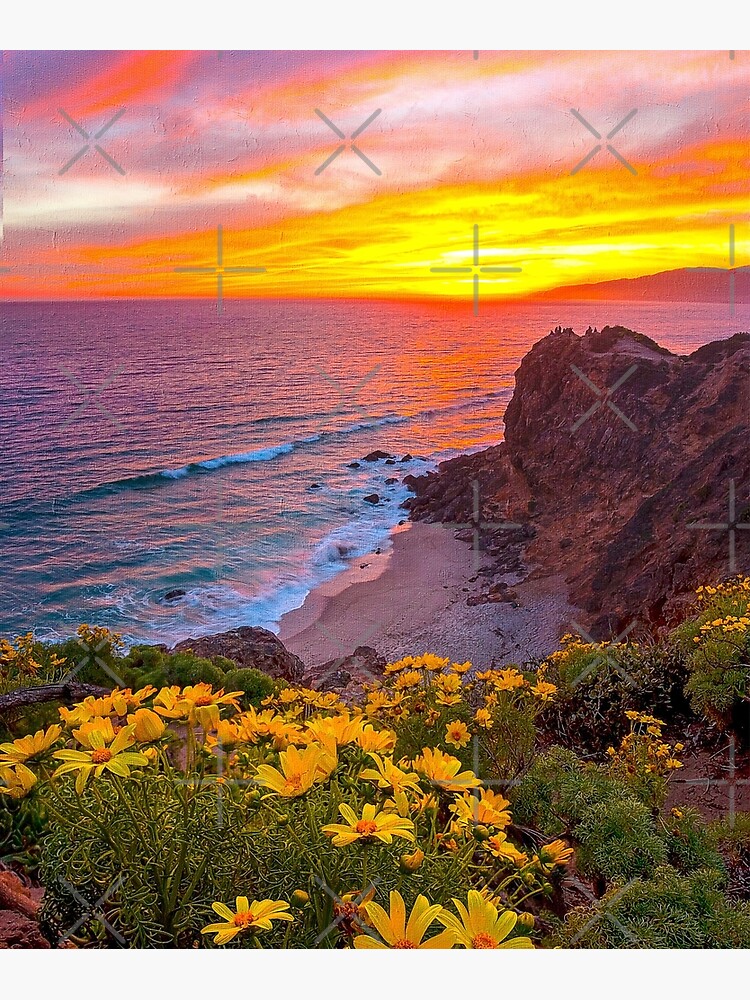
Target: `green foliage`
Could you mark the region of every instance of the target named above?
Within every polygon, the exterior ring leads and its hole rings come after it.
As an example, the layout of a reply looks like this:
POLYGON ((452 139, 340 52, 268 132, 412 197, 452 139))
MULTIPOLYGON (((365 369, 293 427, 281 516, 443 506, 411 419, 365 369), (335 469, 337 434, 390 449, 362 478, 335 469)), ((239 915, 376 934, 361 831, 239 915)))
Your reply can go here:
POLYGON ((679 810, 675 809, 670 816, 665 819, 663 836, 666 844, 670 861, 675 868, 686 874, 697 869, 712 869, 718 871, 725 871, 725 863, 716 838, 712 831, 706 824, 698 810, 682 806, 679 810))
POLYGON ((722 892, 723 874, 706 868, 683 876, 670 867, 660 867, 648 879, 641 877, 610 888, 594 907, 584 906, 570 911, 550 943, 558 946, 578 948, 750 948, 750 903, 729 901, 722 892))
POLYGON ((225 675, 222 669, 214 664, 211 660, 199 657, 190 652, 181 652, 165 657, 168 683, 177 685, 181 687, 201 683, 206 683, 211 685, 216 689, 223 687, 225 683, 225 675))
POLYGON ((227 661, 233 668, 226 673, 223 684, 227 691, 243 691, 243 696, 241 701, 246 707, 250 705, 259 707, 263 699, 278 692, 281 686, 268 675, 253 668, 236 668, 232 661, 227 661))
POLYGON ((37 868, 39 853, 39 843, 46 826, 46 818, 44 808, 37 797, 33 796, 18 800, 0 794, 0 857, 5 863, 16 862, 32 873, 37 868))
POLYGON ((586 809, 575 829, 575 835, 581 845, 577 862, 582 871, 601 875, 609 881, 617 879, 626 879, 649 873, 657 866, 664 864, 667 859, 667 847, 656 831, 653 817, 642 803, 631 796, 615 797, 597 802, 586 809))
POLYGON ((537 760, 513 795, 514 814, 518 821, 537 828, 549 836, 569 835, 578 843, 577 866, 581 872, 611 880, 644 874, 667 861, 668 847, 659 835, 653 815, 625 783, 613 778, 600 768, 582 763, 570 751, 554 748, 537 760))
POLYGON ((748 727, 750 694, 750 579, 740 577, 726 583, 699 589, 700 612, 683 623, 672 634, 672 641, 685 650, 689 674, 686 690, 694 710, 724 728, 743 729, 748 727))
MULTIPOLYGON (((110 891, 114 900, 104 907, 108 923, 133 947, 192 946, 200 941, 200 928, 211 916, 210 901, 253 890, 253 835, 245 829, 246 813, 230 794, 218 797, 209 783, 189 784, 175 774, 144 774, 134 796, 132 783, 122 783, 120 779, 87 788, 80 798, 70 784, 57 786, 53 797, 54 821, 42 843, 41 878, 46 887, 42 920, 53 939, 65 934, 86 911, 67 886, 71 886, 93 905, 110 891)), ((117 945, 104 926, 93 919, 78 929, 76 940, 117 945)))
POLYGON ((547 659, 547 679, 558 686, 557 696, 541 721, 541 725, 556 739, 574 748, 590 753, 604 750, 619 740, 626 730, 625 711, 638 711, 672 719, 687 712, 688 706, 683 691, 688 676, 687 655, 679 644, 667 641, 660 643, 620 644, 610 647, 588 644, 574 644, 547 659))

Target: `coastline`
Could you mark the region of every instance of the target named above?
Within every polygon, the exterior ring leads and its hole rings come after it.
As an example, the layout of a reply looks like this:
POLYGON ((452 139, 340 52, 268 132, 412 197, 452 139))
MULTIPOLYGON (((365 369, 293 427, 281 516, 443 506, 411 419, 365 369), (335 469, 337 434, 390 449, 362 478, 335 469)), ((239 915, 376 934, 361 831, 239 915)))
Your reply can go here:
POLYGON ((278 636, 285 646, 313 670, 334 659, 351 654, 357 646, 370 646, 390 660, 426 652, 486 666, 493 661, 499 665, 545 655, 557 647, 559 637, 578 613, 568 602, 565 585, 560 577, 535 578, 533 573, 512 582, 517 600, 468 605, 466 600, 480 593, 471 546, 455 537, 454 529, 435 522, 409 521, 392 530, 390 550, 358 558, 347 570, 311 591, 301 607, 282 615, 278 636))

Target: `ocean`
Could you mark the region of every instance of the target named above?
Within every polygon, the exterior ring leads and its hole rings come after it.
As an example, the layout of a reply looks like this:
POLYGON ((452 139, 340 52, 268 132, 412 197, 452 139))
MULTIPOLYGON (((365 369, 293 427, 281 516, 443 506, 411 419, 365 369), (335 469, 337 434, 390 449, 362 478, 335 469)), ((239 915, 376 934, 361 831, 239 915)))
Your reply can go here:
POLYGON ((211 300, 3 304, 0 316, 0 636, 33 630, 42 639, 68 637, 83 620, 122 632, 127 642, 168 642, 250 624, 277 630, 281 615, 301 604, 310 590, 376 548, 388 549, 390 530, 405 516, 403 476, 433 469, 439 460, 500 442, 517 366, 531 345, 555 326, 626 325, 684 354, 704 343, 750 327, 750 307, 707 304, 610 302, 483 305, 475 318, 470 303, 447 306, 366 301, 227 300, 220 316, 211 300), (394 455, 396 463, 362 461, 376 448, 394 455), (376 506, 364 500, 374 492, 382 499, 376 506))

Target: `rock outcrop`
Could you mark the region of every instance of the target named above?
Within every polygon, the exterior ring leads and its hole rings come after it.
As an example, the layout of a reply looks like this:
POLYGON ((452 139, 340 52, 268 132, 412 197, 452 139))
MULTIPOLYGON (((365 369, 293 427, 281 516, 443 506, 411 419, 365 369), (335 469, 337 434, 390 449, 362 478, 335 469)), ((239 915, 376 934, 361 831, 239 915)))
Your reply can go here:
POLYGON ((539 574, 563 573, 574 604, 587 612, 589 624, 601 635, 617 634, 634 620, 651 624, 664 622, 696 584, 750 569, 750 335, 744 333, 709 344, 686 356, 673 354, 646 337, 618 326, 577 336, 571 329, 557 329, 532 347, 516 372, 516 387, 505 416, 505 441, 498 446, 442 463, 436 473, 403 479, 417 495, 406 502, 412 518, 468 524, 472 521, 474 481, 479 483, 481 532, 495 556, 522 548, 524 560, 539 574), (734 514, 730 514, 730 490, 734 496, 734 514))
POLYGON ((362 685, 370 684, 382 677, 387 661, 371 646, 358 646, 352 654, 336 658, 318 667, 302 680, 305 685, 320 691, 329 691, 346 692, 346 697, 352 697, 353 694, 362 690, 362 685))
POLYGON ((30 888, 17 873, 5 868, 0 870, 0 949, 49 949, 50 945, 41 932, 37 918, 43 893, 42 888, 30 888))
POLYGON ((206 658, 221 656, 234 661, 241 668, 254 668, 266 673, 275 678, 296 683, 300 681, 305 672, 305 666, 299 658, 287 650, 278 637, 268 630, 257 627, 241 627, 227 632, 181 641, 173 648, 173 652, 192 650, 195 655, 206 658))

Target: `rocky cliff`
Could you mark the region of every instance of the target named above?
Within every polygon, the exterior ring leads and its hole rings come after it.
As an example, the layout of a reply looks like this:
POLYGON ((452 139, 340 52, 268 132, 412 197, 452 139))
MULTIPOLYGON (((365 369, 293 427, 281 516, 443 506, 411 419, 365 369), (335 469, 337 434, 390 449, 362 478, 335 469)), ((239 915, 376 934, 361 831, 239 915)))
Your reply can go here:
POLYGON ((573 602, 587 614, 589 624, 601 634, 616 634, 633 621, 662 623, 696 583, 750 570, 750 334, 708 344, 688 356, 674 355, 646 337, 618 326, 580 335, 559 328, 533 346, 517 370, 515 391, 505 416, 505 441, 497 447, 442 463, 437 473, 405 479, 416 494, 408 503, 411 518, 472 523, 474 482, 479 482, 481 534, 496 563, 513 562, 519 549, 535 575, 563 574, 573 602), (491 522, 513 522, 522 526, 512 530, 491 522), (730 513, 730 491, 734 491, 734 511, 730 513))

